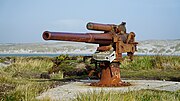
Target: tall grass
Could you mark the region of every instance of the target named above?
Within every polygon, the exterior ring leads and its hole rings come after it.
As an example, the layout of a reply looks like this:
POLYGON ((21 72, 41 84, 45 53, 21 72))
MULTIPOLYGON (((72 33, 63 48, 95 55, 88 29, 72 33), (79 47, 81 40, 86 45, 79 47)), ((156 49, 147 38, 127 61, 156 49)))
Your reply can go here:
POLYGON ((120 67, 121 69, 121 77, 135 79, 154 79, 167 80, 180 81, 180 56, 135 56, 134 59, 135 60, 131 62, 124 60, 126 61, 123 61, 120 67))
MULTIPOLYGON (((53 65, 51 59, 53 58, 43 57, 15 57, 16 62, 6 67, 0 68, 0 100, 5 101, 31 101, 36 100, 35 97, 39 95, 42 92, 54 86, 57 82, 53 81, 51 81, 39 82, 41 72, 47 72, 52 66, 53 65)), ((176 79, 180 78, 180 57, 178 56, 135 56, 133 62, 123 61, 120 66, 121 70, 121 77, 133 78, 146 78, 161 79, 172 80, 172 77, 176 79)), ((90 92, 86 94, 82 94, 78 95, 76 101, 113 101, 120 100, 131 101, 136 100, 141 101, 166 100, 167 100, 167 97, 170 97, 170 101, 173 100, 180 100, 179 96, 180 91, 176 92, 168 92, 156 91, 146 90, 142 90, 140 91, 135 91, 126 93, 112 92, 90 92)), ((61 67, 69 71, 76 67, 76 65, 80 63, 80 61, 78 60, 67 60, 61 64, 61 67)), ((50 76, 55 79, 61 79, 63 76, 61 72, 57 74, 50 76)))
POLYGON ((124 92, 116 92, 118 91, 112 92, 113 91, 109 92, 102 91, 98 92, 94 91, 95 92, 89 92, 84 94, 84 93, 79 94, 76 99, 73 100, 76 101, 179 101, 180 99, 180 91, 174 92, 161 91, 153 90, 142 90, 138 91, 133 91, 122 93, 124 92))
POLYGON ((29 78, 33 78, 38 77, 40 72, 45 71, 49 70, 47 69, 49 68, 53 65, 52 64, 50 60, 51 59, 46 58, 44 59, 36 57, 38 58, 20 57, 18 58, 16 58, 16 62, 13 64, 4 69, 4 72, 8 73, 8 75, 11 75, 13 77, 18 77, 29 78))
POLYGON ((135 60, 131 62, 127 61, 123 61, 121 65, 121 68, 125 69, 134 70, 143 70, 158 69, 169 69, 180 70, 180 56, 135 56, 134 59, 135 60))
POLYGON ((11 65, 7 67, 0 68, 0 100, 9 101, 29 101, 36 100, 35 97, 39 95, 39 94, 53 86, 55 82, 45 81, 47 82, 39 82, 33 79, 40 79, 40 74, 43 72, 48 70, 52 65, 51 59, 50 58, 32 57, 17 57, 15 58, 16 62, 11 65))
POLYGON ((2 98, 2 100, 9 101, 28 101, 37 100, 34 98, 44 91, 50 88, 49 85, 52 83, 48 82, 39 83, 35 82, 28 82, 25 84, 19 84, 15 86, 17 87, 13 90, 9 92, 6 92, 2 98))

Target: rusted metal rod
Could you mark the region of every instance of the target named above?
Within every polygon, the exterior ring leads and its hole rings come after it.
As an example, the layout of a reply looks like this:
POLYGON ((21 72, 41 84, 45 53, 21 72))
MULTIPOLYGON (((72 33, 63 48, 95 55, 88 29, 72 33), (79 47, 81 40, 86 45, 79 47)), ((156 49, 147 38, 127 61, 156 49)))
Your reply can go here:
POLYGON ((66 41, 81 42, 92 43, 104 45, 108 45, 112 43, 113 42, 113 38, 112 33, 108 32, 110 33, 75 33, 59 32, 53 32, 45 31, 42 36, 44 40, 53 40, 66 41))
POLYGON ((109 32, 110 31, 114 31, 115 30, 117 25, 111 24, 105 24, 95 23, 89 22, 86 27, 87 27, 87 29, 91 30, 102 31, 109 32))

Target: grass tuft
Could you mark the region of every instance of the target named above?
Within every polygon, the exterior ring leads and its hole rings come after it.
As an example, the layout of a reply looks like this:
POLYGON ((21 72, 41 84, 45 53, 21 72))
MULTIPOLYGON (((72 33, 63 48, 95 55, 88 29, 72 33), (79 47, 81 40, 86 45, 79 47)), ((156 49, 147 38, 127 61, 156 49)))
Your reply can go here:
MULTIPOLYGON (((54 86, 55 81, 49 81, 41 82, 32 79, 38 79, 40 78, 40 74, 44 71, 47 71, 52 65, 50 58, 43 57, 45 58, 37 57, 16 57, 15 59, 15 63, 12 64, 6 67, 0 68, 0 100, 5 101, 30 101, 37 100, 34 98, 44 91, 52 87, 53 84, 54 86)), ((60 77, 59 75, 59 79, 61 79, 60 77)))
MULTIPOLYGON (((122 78, 137 79, 150 79, 165 80, 176 81, 180 81, 180 56, 135 56, 134 59, 135 60, 131 62, 124 60, 126 61, 123 61, 120 67, 121 69, 121 76, 122 78)), ((127 58, 126 56, 125 58, 127 58)))
POLYGON ((106 91, 94 92, 96 91, 85 93, 85 94, 83 93, 79 94, 76 99, 73 100, 76 101, 179 101, 180 99, 180 95, 179 91, 175 92, 160 91, 156 90, 142 90, 138 91, 133 91, 122 93, 124 92, 104 92, 106 91))

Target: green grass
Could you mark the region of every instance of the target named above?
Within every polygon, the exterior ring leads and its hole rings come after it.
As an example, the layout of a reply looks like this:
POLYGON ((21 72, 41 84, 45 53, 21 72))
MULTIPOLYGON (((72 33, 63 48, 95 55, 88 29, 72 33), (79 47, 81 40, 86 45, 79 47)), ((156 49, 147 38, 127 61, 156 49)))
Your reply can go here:
MULTIPOLYGON (((131 79, 154 79, 165 80, 180 81, 180 56, 135 56, 134 59, 134 61, 130 62, 126 59, 128 57, 125 57, 125 61, 122 62, 120 67, 121 71, 121 76, 122 78, 131 79)), ((172 92, 165 91, 151 90, 141 90, 139 91, 133 91, 124 93, 122 92, 103 92, 105 91, 97 92, 90 92, 77 95, 77 99, 74 100, 77 101, 180 101, 180 91, 172 92)))
POLYGON ((76 101, 180 101, 180 91, 174 92, 161 91, 155 90, 142 90, 138 91, 131 91, 123 93, 124 92, 116 92, 118 91, 112 92, 113 91, 109 92, 102 91, 98 92, 94 91, 95 92, 90 92, 83 94, 82 93, 78 95, 77 94, 77 99, 73 100, 76 101))
POLYGON ((46 90, 50 88, 50 87, 48 86, 52 84, 49 82, 37 83, 39 82, 26 82, 26 84, 17 84, 13 90, 9 92, 4 92, 6 93, 2 96, 2 100, 9 101, 28 101, 37 100, 34 98, 40 94, 38 93, 41 93, 46 90))
MULTIPOLYGON (((52 58, 46 57, 14 57, 16 62, 6 67, 0 68, 0 100, 5 101, 15 101, 19 100, 26 101, 34 101, 36 96, 47 90, 60 84, 59 78, 61 80, 63 76, 61 71, 60 73, 51 75, 52 80, 44 80, 40 79, 40 74, 47 71, 51 68, 53 64, 52 62, 52 58), (58 81, 52 81, 56 79, 58 81)), ((180 56, 135 56, 133 62, 128 62, 125 56, 125 61, 122 62, 120 67, 121 71, 121 77, 131 79, 150 79, 171 80, 180 81, 180 56)), ((134 91, 125 93, 115 92, 90 92, 86 94, 82 94, 78 95, 76 101, 114 101, 124 100, 127 101, 155 101, 159 100, 166 101, 180 100, 179 95, 180 91, 174 92, 157 91, 147 90, 142 90, 140 91, 134 91)), ((60 67, 65 71, 69 71, 74 70, 78 64, 82 62, 81 57, 70 60, 66 60, 62 63, 60 67)), ((0 59, 1 63, 5 60, 0 59)), ((86 65, 90 62, 86 61, 86 65)))
POLYGON ((134 59, 135 60, 131 62, 124 60, 126 61, 123 61, 120 67, 121 71, 121 77, 125 78, 136 79, 152 79, 167 80, 180 81, 180 56, 135 56, 134 59))
MULTIPOLYGON (((13 63, 10 65, 6 67, 0 68, 0 101, 2 100, 3 101, 29 101, 38 100, 34 98, 50 88, 63 84, 61 81, 58 81, 63 78, 63 75, 61 71, 60 72, 55 74, 51 74, 51 79, 49 80, 44 80, 40 78, 40 74, 48 71, 53 65, 52 60, 54 58, 44 57, 9 57, 15 59, 15 63, 13 63)), ((76 60, 66 60, 62 57, 66 57, 64 56, 60 56, 60 59, 62 59, 65 61, 59 67, 64 69, 62 70, 69 71, 73 70, 80 61, 80 60, 77 59, 78 57, 75 58, 76 60)), ((9 60, 5 58, 2 58, 1 60, 3 63, 4 59, 9 60)))
POLYGON ((52 66, 52 64, 50 60, 51 59, 45 58, 46 59, 40 58, 34 58, 18 57, 20 58, 16 58, 16 62, 15 63, 11 65, 6 68, 3 69, 4 72, 8 73, 9 76, 16 78, 26 78, 30 79, 31 78, 35 78, 39 77, 39 73, 41 73, 43 71, 47 71, 48 68, 52 66))
MULTIPOLYGON (((134 56, 134 61, 130 62, 126 61, 123 61, 121 67, 122 69, 135 70, 144 70, 159 69, 168 70, 166 69, 180 70, 180 56, 134 56)), ((125 58, 127 58, 126 56, 125 58)))
POLYGON ((6 67, 0 68, 0 100, 5 101, 28 101, 37 100, 34 98, 44 91, 52 87, 57 82, 53 81, 47 81, 49 80, 42 82, 37 81, 40 79, 40 74, 45 71, 46 71, 52 66, 51 59, 46 57, 42 58, 43 57, 17 57, 15 58, 16 62, 11 65, 6 67))

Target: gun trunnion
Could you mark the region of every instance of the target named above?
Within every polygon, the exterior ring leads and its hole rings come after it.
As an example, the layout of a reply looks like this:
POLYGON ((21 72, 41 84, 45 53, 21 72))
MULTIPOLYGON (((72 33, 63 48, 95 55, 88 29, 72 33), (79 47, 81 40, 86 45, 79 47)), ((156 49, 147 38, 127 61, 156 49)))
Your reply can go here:
POLYGON ((99 44, 99 47, 97 48, 97 52, 93 54, 93 58, 95 61, 96 66, 95 71, 97 68, 101 68, 100 82, 91 83, 92 86, 126 86, 130 84, 122 82, 120 75, 120 68, 119 70, 120 63, 123 59, 122 58, 122 53, 127 53, 127 56, 128 54, 130 60, 133 60, 133 55, 136 50, 136 45, 139 43, 135 42, 135 34, 134 32, 126 33, 126 31, 125 22, 123 22, 119 25, 109 24, 105 24, 93 23, 91 22, 86 25, 87 29, 92 30, 100 31, 104 31, 104 33, 75 33, 59 32, 55 32, 45 31, 42 36, 44 40, 53 40, 66 41, 81 42, 90 43, 99 44))

